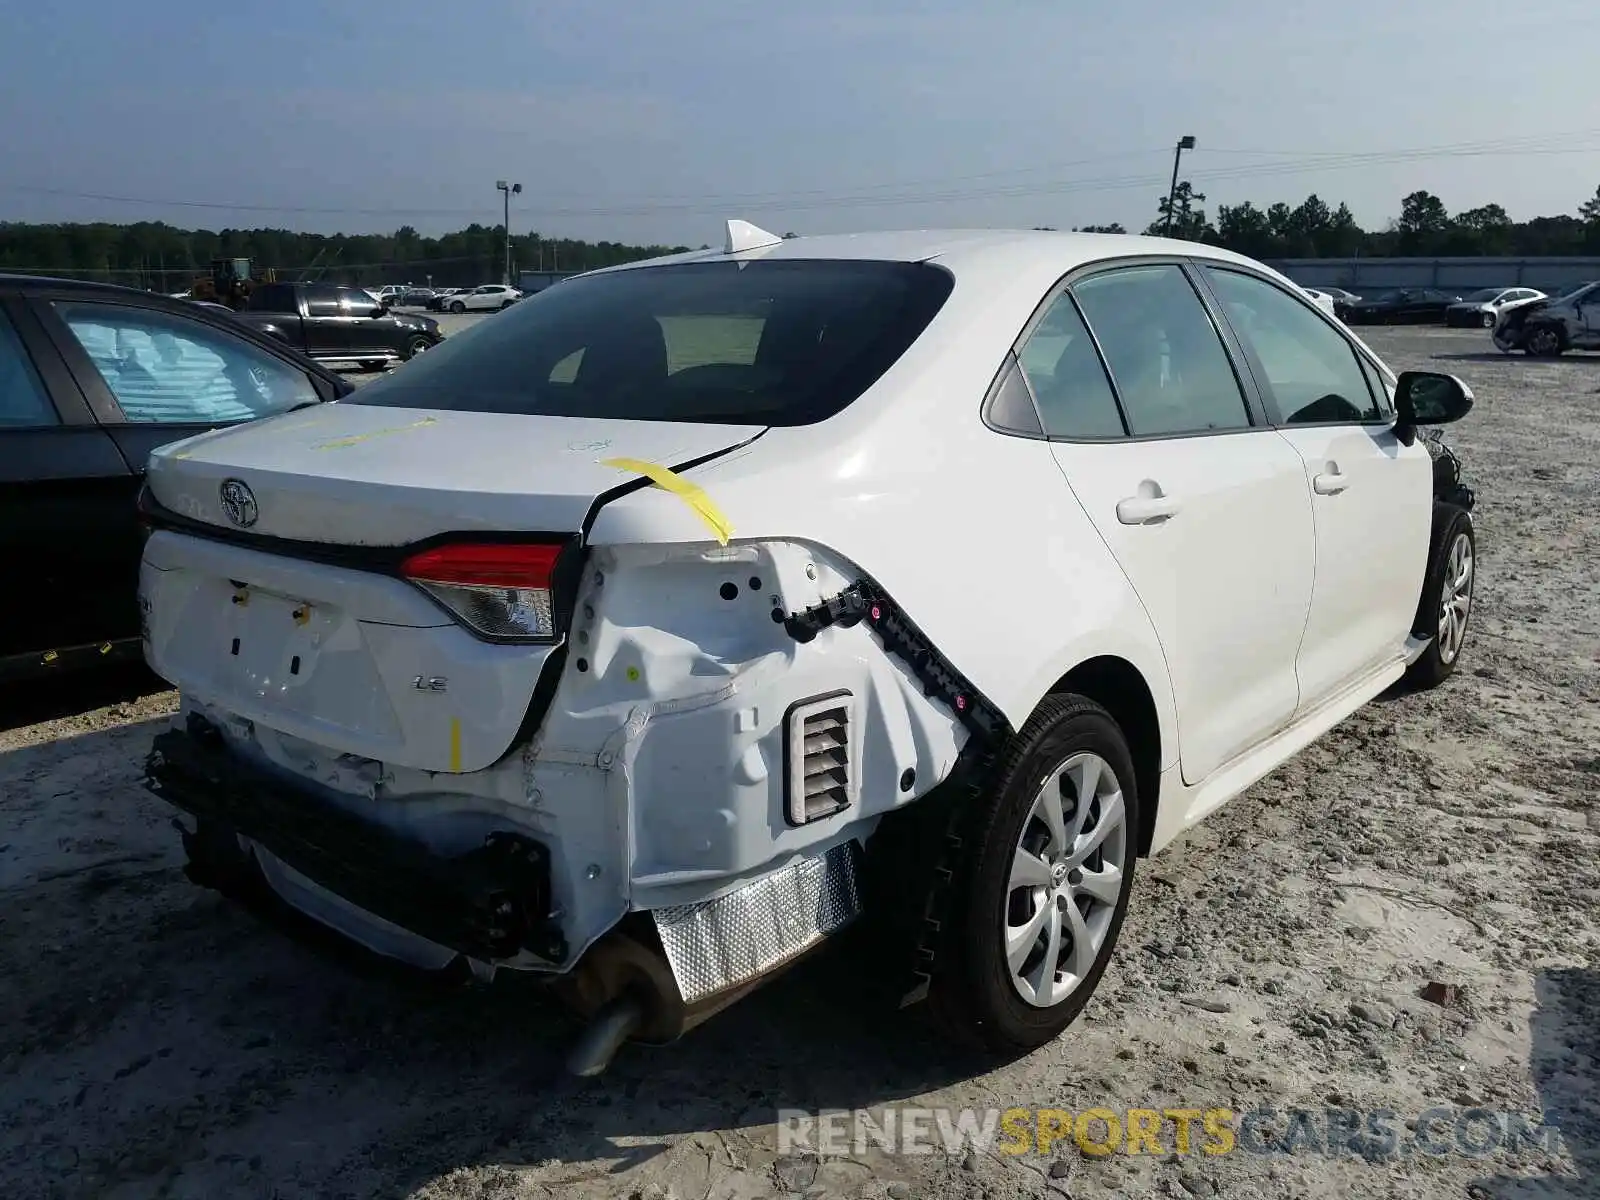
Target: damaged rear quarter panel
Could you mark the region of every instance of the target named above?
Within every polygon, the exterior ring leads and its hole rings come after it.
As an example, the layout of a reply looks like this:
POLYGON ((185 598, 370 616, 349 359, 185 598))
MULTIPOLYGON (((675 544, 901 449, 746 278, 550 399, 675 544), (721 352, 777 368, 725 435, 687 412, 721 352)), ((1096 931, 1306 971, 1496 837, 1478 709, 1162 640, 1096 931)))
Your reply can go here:
POLYGON ((852 564, 801 542, 606 546, 593 549, 573 618, 566 669, 529 756, 529 784, 548 798, 564 794, 544 774, 562 765, 588 761, 607 773, 612 810, 624 824, 631 908, 640 909, 706 899, 794 856, 848 836, 865 837, 880 815, 925 793, 951 770, 967 734, 948 707, 927 697, 903 665, 889 658, 864 626, 828 629, 804 645, 793 640, 772 612, 795 612, 836 593, 858 576, 852 564), (797 827, 787 819, 785 749, 791 705, 844 689, 856 701, 849 767, 855 774, 855 803, 831 816, 797 827), (914 771, 910 788, 900 787, 906 770, 914 771))

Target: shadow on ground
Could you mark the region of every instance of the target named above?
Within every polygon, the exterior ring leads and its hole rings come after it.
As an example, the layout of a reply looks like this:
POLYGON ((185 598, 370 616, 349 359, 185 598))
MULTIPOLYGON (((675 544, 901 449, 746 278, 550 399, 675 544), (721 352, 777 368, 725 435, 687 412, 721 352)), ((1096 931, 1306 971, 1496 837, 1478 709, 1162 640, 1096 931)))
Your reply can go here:
POLYGON ((0 732, 55 719, 134 699, 167 689, 169 685, 140 663, 103 670, 86 670, 8 684, 0 698, 0 732))
POLYGON ((1600 969, 1571 968, 1540 972, 1536 979, 1536 1009, 1532 1024, 1531 1057, 1535 1083, 1546 1123, 1558 1127, 1562 1144, 1576 1169, 1574 1175, 1485 1179, 1475 1186, 1479 1192, 1499 1200, 1591 1200, 1600 1195, 1600 969))

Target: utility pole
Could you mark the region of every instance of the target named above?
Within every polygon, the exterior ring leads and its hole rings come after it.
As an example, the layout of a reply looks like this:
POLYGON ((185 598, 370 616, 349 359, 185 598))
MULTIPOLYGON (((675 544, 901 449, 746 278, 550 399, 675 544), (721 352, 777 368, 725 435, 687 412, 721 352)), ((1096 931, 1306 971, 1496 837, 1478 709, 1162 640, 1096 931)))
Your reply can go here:
POLYGON ((521 193, 523 186, 519 183, 509 183, 504 180, 496 181, 496 188, 503 193, 504 205, 504 231, 505 239, 504 252, 505 258, 503 283, 508 286, 511 284, 511 237, 509 223, 509 200, 512 195, 521 193))
POLYGON ((1194 149, 1197 141, 1193 135, 1185 135, 1178 141, 1175 151, 1174 164, 1171 183, 1169 188, 1168 205, 1165 218, 1164 231, 1170 235, 1173 219, 1173 210, 1182 152, 1187 149, 1194 149))

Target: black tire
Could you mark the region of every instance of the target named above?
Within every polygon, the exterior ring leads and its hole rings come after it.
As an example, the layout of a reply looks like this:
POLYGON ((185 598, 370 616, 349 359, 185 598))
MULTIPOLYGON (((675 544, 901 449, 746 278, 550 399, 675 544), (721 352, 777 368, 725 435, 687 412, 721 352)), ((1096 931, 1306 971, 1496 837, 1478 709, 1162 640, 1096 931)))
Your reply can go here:
POLYGON ((361 370, 365 372, 375 372, 383 369, 386 360, 379 359, 377 360, 367 359, 369 360, 361 360, 359 364, 361 370))
POLYGON ((419 335, 411 338, 407 341, 403 349, 402 356, 403 360, 407 361, 431 348, 433 343, 429 338, 419 335))
POLYGON ((950 888, 948 919, 929 991, 930 1014, 955 1038, 989 1054, 1014 1057, 1053 1040, 1075 1020, 1092 995, 1112 954, 1128 905, 1137 853, 1140 805, 1130 751, 1122 732, 1105 708, 1079 695, 1048 697, 1003 752, 986 793, 974 800, 961 837, 967 850, 950 888), (1013 864, 1042 781, 1075 755, 1089 751, 1109 765, 1123 796, 1122 882, 1096 957, 1075 988, 1051 1007, 1036 1006, 1021 998, 1007 963, 1003 930, 1014 894, 1009 886, 1013 864))
POLYGON ((514 302, 510 300, 505 300, 500 307, 502 311, 512 306, 514 302))
POLYGON ((1441 515, 1432 545, 1428 569, 1412 630, 1413 636, 1430 638, 1427 649, 1406 671, 1406 684, 1415 689, 1424 690, 1438 686, 1453 674, 1459 662, 1471 616, 1477 564, 1474 526, 1470 513, 1451 504, 1440 507, 1441 515), (1455 594, 1460 579, 1452 579, 1458 546, 1464 542, 1467 557, 1466 602, 1464 606, 1453 599, 1459 615, 1459 635, 1453 639, 1453 645, 1442 645, 1441 638, 1447 589, 1455 594))
POLYGON ((1496 314, 1492 313, 1483 313, 1481 320, 1482 327, 1486 329, 1493 329, 1496 323, 1496 314))
POLYGON ((1558 328, 1545 322, 1526 329, 1523 339, 1523 350, 1528 357, 1554 358, 1559 357, 1565 349, 1564 340, 1558 328))
POLYGON ((460 301, 453 301, 450 306, 450 311, 455 314, 462 314, 466 312, 466 307, 464 303, 460 301))

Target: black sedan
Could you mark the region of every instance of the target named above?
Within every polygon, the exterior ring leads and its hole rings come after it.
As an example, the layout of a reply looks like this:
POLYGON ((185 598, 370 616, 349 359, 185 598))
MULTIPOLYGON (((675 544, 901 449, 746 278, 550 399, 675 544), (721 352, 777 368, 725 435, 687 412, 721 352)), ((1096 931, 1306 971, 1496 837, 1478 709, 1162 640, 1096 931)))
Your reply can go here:
POLYGON ((0 552, 15 568, 0 591, 0 679, 141 657, 137 585, 142 542, 135 501, 148 456, 157 447, 201 432, 344 397, 354 386, 278 341, 243 327, 229 315, 182 300, 109 285, 0 274, 0 552))
POLYGON ((1348 324, 1443 324, 1447 308, 1463 299, 1460 293, 1428 288, 1409 288, 1366 296, 1354 303, 1335 304, 1336 315, 1348 324))

